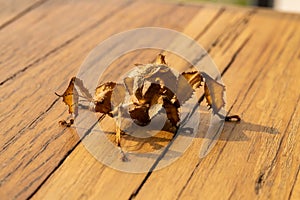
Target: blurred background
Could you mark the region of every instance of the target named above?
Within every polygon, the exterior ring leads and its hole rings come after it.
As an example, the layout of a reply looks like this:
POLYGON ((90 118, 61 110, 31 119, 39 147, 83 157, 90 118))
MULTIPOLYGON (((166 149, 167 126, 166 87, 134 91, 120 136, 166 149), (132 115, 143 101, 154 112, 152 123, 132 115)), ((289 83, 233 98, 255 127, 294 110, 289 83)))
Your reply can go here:
POLYGON ((234 4, 245 6, 257 6, 274 8, 275 10, 289 12, 295 12, 299 13, 300 11, 300 0, 185 0, 188 1, 198 1, 213 2, 217 3, 234 4))

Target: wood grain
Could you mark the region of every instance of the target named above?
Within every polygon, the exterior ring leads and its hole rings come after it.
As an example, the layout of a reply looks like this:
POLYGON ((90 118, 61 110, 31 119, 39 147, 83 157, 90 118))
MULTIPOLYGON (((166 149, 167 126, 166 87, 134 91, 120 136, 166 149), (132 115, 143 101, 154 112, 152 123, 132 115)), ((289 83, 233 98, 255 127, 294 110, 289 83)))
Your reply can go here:
POLYGON ((13 0, 9 1, 1 0, 0 3, 0 30, 3 29, 16 21, 21 18, 32 10, 40 6, 47 1, 43 0, 13 0))
MULTIPOLYGON (((1 132, 0 137, 0 195, 2 199, 160 199, 300 199, 300 157, 299 116, 300 106, 299 77, 300 51, 300 16, 253 8, 228 7, 205 4, 179 4, 138 1, 127 1, 106 3, 91 1, 66 2, 58 1, 46 1, 30 10, 2 29, 0 37, 1 54, 0 117, 1 132), (226 123, 222 133, 215 146, 206 157, 199 159, 199 151, 208 127, 209 117, 207 110, 201 111, 201 128, 189 149, 173 164, 158 171, 136 174, 121 172, 110 168, 100 163, 88 152, 80 141, 74 128, 63 128, 58 125, 57 121, 67 117, 66 106, 52 93, 64 91, 71 76, 75 75, 80 65, 89 52, 100 42, 116 33, 138 27, 156 26, 174 29, 182 32, 194 39, 207 50, 219 69, 226 87, 227 109, 231 114, 240 114, 243 120, 238 124, 226 123)), ((113 74, 116 78, 132 64, 152 61, 159 51, 147 50, 142 52, 133 52, 121 58, 110 66, 107 73, 113 72, 119 65, 125 65, 113 74)), ((185 70, 188 66, 186 62, 167 52, 167 63, 179 70, 185 70)), ((35 3, 30 1, 15 8, 15 14, 8 12, 0 15, 1 24, 35 3)), ((108 130, 113 131, 115 127, 107 120, 102 123, 108 130)), ((123 144, 138 145, 125 139, 123 144)))
POLYGON ((97 26, 101 26, 102 22, 127 5, 131 5, 132 1, 122 1, 119 3, 114 3, 108 4, 100 1, 96 4, 89 0, 84 2, 80 1, 48 1, 43 4, 15 22, 13 26, 9 26, 2 30, 2 33, 0 37, 1 41, 2 66, 0 72, 2 75, 0 81, 1 85, 14 78, 42 60, 53 54, 85 33, 97 26), (41 39, 48 41, 48 44, 44 43, 41 39), (20 33, 22 33, 22 37, 20 37, 20 33))
POLYGON ((153 13, 156 16, 168 17, 164 20, 157 20, 150 15, 138 20, 135 18, 143 13, 156 9, 156 4, 148 4, 146 5, 142 2, 135 2, 125 7, 120 7, 119 11, 112 17, 108 18, 102 22, 102 26, 95 26, 82 35, 80 39, 69 42, 67 46, 54 53, 47 59, 43 59, 39 62, 20 75, 17 79, 16 86, 12 81, 7 83, 1 88, 2 94, 2 103, 8 106, 1 108, 1 123, 3 127, 1 138, 1 162, 5 166, 1 171, 1 196, 12 196, 15 198, 25 198, 32 194, 47 177, 68 155, 68 152, 79 142, 75 132, 71 130, 65 130, 58 126, 58 119, 66 117, 65 106, 59 102, 53 92, 64 88, 70 77, 75 74, 82 61, 89 51, 101 41, 115 33, 144 25, 163 26, 180 30, 180 26, 182 26, 192 17, 184 16, 183 10, 187 9, 191 14, 198 9, 191 7, 177 7, 174 5, 163 5, 153 13), (116 29, 115 27, 107 28, 111 24, 115 24, 123 19, 123 25, 116 29), (179 11, 177 15, 168 16, 167 14, 175 9, 179 11), (16 120, 10 120, 13 119, 22 118, 22 122, 16 124, 16 120), (181 23, 177 22, 176 16, 181 19, 181 23), (32 84, 25 84, 33 80, 32 84), (34 112, 30 109, 34 106, 34 112), (124 19, 125 14, 129 16, 124 19), (43 102, 38 100, 44 98, 43 102), (15 101, 15 104, 8 103, 15 101), (132 16, 127 14, 132 12, 132 16), (56 144, 59 148, 55 148, 56 144), (17 94, 22 94, 21 97, 17 94))

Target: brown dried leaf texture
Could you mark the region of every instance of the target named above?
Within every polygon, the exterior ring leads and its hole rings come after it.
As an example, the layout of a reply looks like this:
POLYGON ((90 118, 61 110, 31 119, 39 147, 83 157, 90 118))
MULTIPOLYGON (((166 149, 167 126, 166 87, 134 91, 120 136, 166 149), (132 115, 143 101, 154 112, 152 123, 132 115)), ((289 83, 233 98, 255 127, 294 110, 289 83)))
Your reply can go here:
POLYGON ((190 72, 184 72, 177 76, 166 63, 164 55, 159 54, 154 63, 147 64, 143 65, 141 64, 131 71, 124 80, 124 85, 113 82, 107 82, 100 85, 96 88, 93 99, 89 92, 84 86, 82 81, 75 77, 72 78, 68 87, 63 95, 57 95, 63 97, 63 101, 69 106, 69 113, 77 115, 78 93, 74 85, 78 86, 81 93, 85 98, 94 103, 94 111, 112 116, 116 114, 118 108, 125 102, 127 90, 130 96, 128 104, 128 113, 133 120, 138 124, 144 126, 148 124, 154 116, 165 110, 167 117, 173 126, 177 127, 180 120, 178 108, 191 98, 195 90, 201 87, 201 83, 204 82, 204 94, 209 107, 212 108, 214 114, 218 113, 221 108, 225 105, 224 96, 225 87, 216 81, 207 74, 203 72, 194 71, 190 72))
POLYGON ((159 114, 163 107, 166 112, 168 118, 173 126, 177 126, 179 121, 178 108, 180 107, 177 99, 175 94, 177 85, 177 78, 170 68, 166 65, 165 58, 162 54, 159 54, 155 62, 155 63, 143 65, 140 65, 130 72, 124 81, 126 88, 129 93, 131 102, 132 103, 129 108, 130 117, 135 120, 136 123, 140 125, 147 125, 155 115, 159 114))
POLYGON ((200 75, 198 71, 195 71, 191 72, 184 72, 178 77, 176 94, 179 101, 182 106, 187 100, 188 100, 191 98, 194 92, 194 90, 200 87, 203 80, 202 76, 200 75))
POLYGON ((98 112, 106 114, 110 114, 111 110, 111 105, 112 107, 111 101, 111 97, 114 89, 116 85, 116 83, 112 82, 108 82, 102 84, 96 88, 95 93, 93 100, 95 104, 95 112, 98 112))
POLYGON ((56 95, 63 98, 63 102, 67 105, 69 109, 69 113, 77 115, 78 111, 77 105, 78 103, 78 93, 76 89, 75 90, 75 85, 76 77, 72 77, 68 86, 64 93, 61 95, 55 93, 56 95))
POLYGON ((178 84, 177 92, 177 96, 181 104, 185 103, 188 99, 192 97, 194 90, 201 87, 201 83, 204 82, 204 93, 208 106, 213 109, 214 114, 218 113, 220 110, 225 104, 224 98, 225 86, 224 86, 212 78, 207 74, 203 72, 193 71, 191 72, 184 72, 179 76, 177 86, 178 84))
POLYGON ((205 73, 201 73, 205 80, 204 90, 206 99, 209 107, 213 109, 213 111, 215 114, 219 112, 220 110, 225 104, 224 98, 225 86, 211 78, 210 76, 205 73))

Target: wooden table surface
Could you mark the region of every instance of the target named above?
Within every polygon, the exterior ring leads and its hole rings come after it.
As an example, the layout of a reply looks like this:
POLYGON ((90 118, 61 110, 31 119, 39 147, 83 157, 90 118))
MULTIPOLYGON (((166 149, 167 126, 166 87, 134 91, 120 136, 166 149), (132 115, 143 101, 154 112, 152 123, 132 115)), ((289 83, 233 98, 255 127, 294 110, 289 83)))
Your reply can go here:
MULTIPOLYGON (((87 1, 43 0, 0 0, 0 131, 0 199, 191 199, 300 199, 300 89, 300 15, 281 13, 269 10, 206 4, 161 2, 136 0, 87 1), (148 26, 163 27, 179 31, 193 38, 207 50, 222 74, 222 79, 226 85, 227 109, 233 114, 239 114, 242 118, 241 123, 226 123, 220 137, 212 151, 205 158, 199 159, 199 147, 204 138, 196 137, 190 147, 178 160, 167 167, 157 171, 146 173, 127 173, 115 170, 102 164, 98 161, 86 150, 74 128, 64 128, 58 125, 58 120, 69 117, 65 106, 53 92, 63 92, 72 76, 76 75, 80 66, 91 50, 102 41, 117 33, 135 28, 148 26)), ((153 60, 157 52, 151 50, 122 59, 118 64, 126 65, 145 62, 153 60)), ((177 65, 171 55, 166 61, 172 65, 177 65)))

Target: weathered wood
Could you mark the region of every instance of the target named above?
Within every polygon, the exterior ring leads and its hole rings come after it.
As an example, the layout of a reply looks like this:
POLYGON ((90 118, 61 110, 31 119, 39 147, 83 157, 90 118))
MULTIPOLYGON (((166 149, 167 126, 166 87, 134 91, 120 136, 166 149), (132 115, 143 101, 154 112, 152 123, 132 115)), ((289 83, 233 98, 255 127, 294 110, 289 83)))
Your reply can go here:
MULTIPOLYGON (((100 26, 92 27, 79 37, 80 39, 74 40, 54 53, 36 63, 26 71, 10 81, 1 86, 1 104, 6 106, 1 108, 1 126, 3 127, 1 133, 1 162, 4 166, 0 173, 1 179, 1 188, 0 192, 3 197, 13 196, 15 198, 24 198, 32 194, 66 157, 68 153, 78 143, 78 138, 75 132, 71 130, 65 130, 58 126, 58 119, 66 117, 65 106, 59 102, 53 92, 64 88, 70 77, 76 74, 78 68, 83 60, 91 49, 95 47, 98 43, 115 33, 144 25, 163 26, 180 30, 190 19, 197 9, 193 7, 177 7, 174 5, 163 4, 159 9, 155 9, 157 4, 138 2, 134 2, 126 6, 120 6, 119 10, 110 17, 105 19, 100 26), (151 11, 153 15, 148 15, 141 19, 137 20, 137 16, 151 11), (123 19, 123 25, 120 24, 117 29, 110 24, 116 24, 123 19), (167 14, 174 10, 178 10, 177 14, 171 15, 167 14), (165 17, 165 20, 156 20, 156 17, 165 17), (190 13, 190 16, 183 16, 186 12, 190 13), (20 119, 18 123, 11 118, 20 119)), ((46 28, 43 24, 40 29, 46 28)), ((47 43, 47 37, 43 39, 47 43)), ((36 53, 40 50, 36 49, 36 53)))
POLYGON ((289 16, 282 17, 279 23, 277 16, 273 19, 264 20, 267 13, 258 12, 249 23, 248 31, 254 33, 245 48, 241 50, 223 79, 228 86, 227 90, 228 100, 232 99, 234 113, 241 113, 243 120, 239 125, 225 127, 223 134, 228 142, 219 142, 219 155, 214 156, 213 165, 207 165, 206 161, 208 157, 201 161, 180 193, 180 197, 199 196, 219 199, 221 190, 224 198, 240 199, 244 198, 251 199, 255 198, 288 199, 299 165, 299 156, 290 151, 296 152, 300 149, 296 145, 298 139, 293 135, 297 132, 287 131, 291 125, 299 131, 299 121, 293 111, 298 108, 299 94, 296 90, 299 80, 291 74, 284 76, 291 70, 295 74, 299 74, 299 70, 294 66, 297 61, 295 54, 290 54, 295 44, 300 44, 297 35, 299 20, 289 16), (281 26, 283 30, 273 34, 275 23, 278 30, 281 26), (286 95, 293 93, 297 94, 286 98, 286 95), (289 90, 280 84, 288 85, 289 90), (257 53, 252 49, 258 49, 257 53), (291 103, 285 103, 286 99, 291 103), (206 177, 204 182, 202 177, 206 177), (212 190, 211 185, 215 185, 212 190), (272 38, 268 37, 272 34, 272 38))
POLYGON ((45 0, 13 0, 9 1, 1 0, 0 3, 0 30, 8 26, 16 21, 21 18, 32 10, 38 7, 44 3, 45 3, 45 0))
MULTIPOLYGON (((1 62, 1 108, 0 123, 2 128, 0 143, 0 161, 2 165, 0 173, 0 196, 5 199, 15 198, 20 199, 31 197, 36 199, 126 199, 134 197, 138 199, 202 199, 298 199, 300 195, 300 156, 299 117, 300 105, 299 81, 300 43, 300 16, 250 8, 239 8, 204 5, 198 6, 179 4, 134 2, 128 1, 117 7, 114 3, 97 3, 90 1, 77 4, 64 4, 59 0, 50 5, 50 1, 34 9, 2 30, 0 37, 2 47, 1 62), (227 108, 232 114, 239 113, 243 120, 238 124, 227 123, 215 147, 205 158, 199 159, 199 150, 208 125, 209 116, 207 111, 201 111, 201 128, 189 149, 173 164, 163 169, 146 174, 132 174, 117 171, 102 164, 90 155, 78 138, 73 128, 65 129, 57 125, 57 121, 67 117, 65 105, 52 92, 65 90, 70 77, 76 74, 81 63, 94 46, 114 33, 141 26, 160 26, 181 31, 193 38, 207 50, 218 66, 226 86, 227 98, 227 108), (34 22, 34 27, 15 42, 15 38, 34 22), (29 56, 20 58, 12 53, 17 49, 29 56), (27 35, 33 30, 39 31, 36 38, 27 35), (59 31, 53 31, 46 24, 54 24, 59 31), (109 17, 109 9, 116 9, 109 17), (77 24, 71 20, 77 18, 77 24), (43 13, 48 17, 42 19, 43 13), (61 3, 65 5, 58 8, 61 3), (73 10, 69 15, 68 10, 73 10), (57 20, 61 20, 56 26, 57 20)), ((133 52, 115 62, 107 71, 108 74, 123 63, 125 72, 129 64, 150 62, 158 51, 148 50, 141 53, 133 52)), ((176 56, 167 53, 167 63, 179 70, 185 70, 188 65, 176 56)), ((104 120, 103 125, 112 132, 115 126, 104 120)), ((126 140, 122 143, 133 146, 138 144, 126 140)))
POLYGON ((5 82, 9 81, 33 66, 37 63, 55 53, 70 43, 83 35, 91 29, 100 26, 107 19, 123 8, 133 3, 132 1, 113 1, 109 4, 104 1, 100 1, 96 3, 92 1, 63 1, 58 0, 54 1, 47 1, 36 9, 34 9, 11 25, 4 28, 0 36, 1 43, 0 45, 2 57, 1 61, 3 66, 0 70, 1 76, 0 82, 1 86, 5 82), (41 40, 48 41, 47 44, 41 40), (20 37, 20 33, 22 33, 22 37, 20 37))

